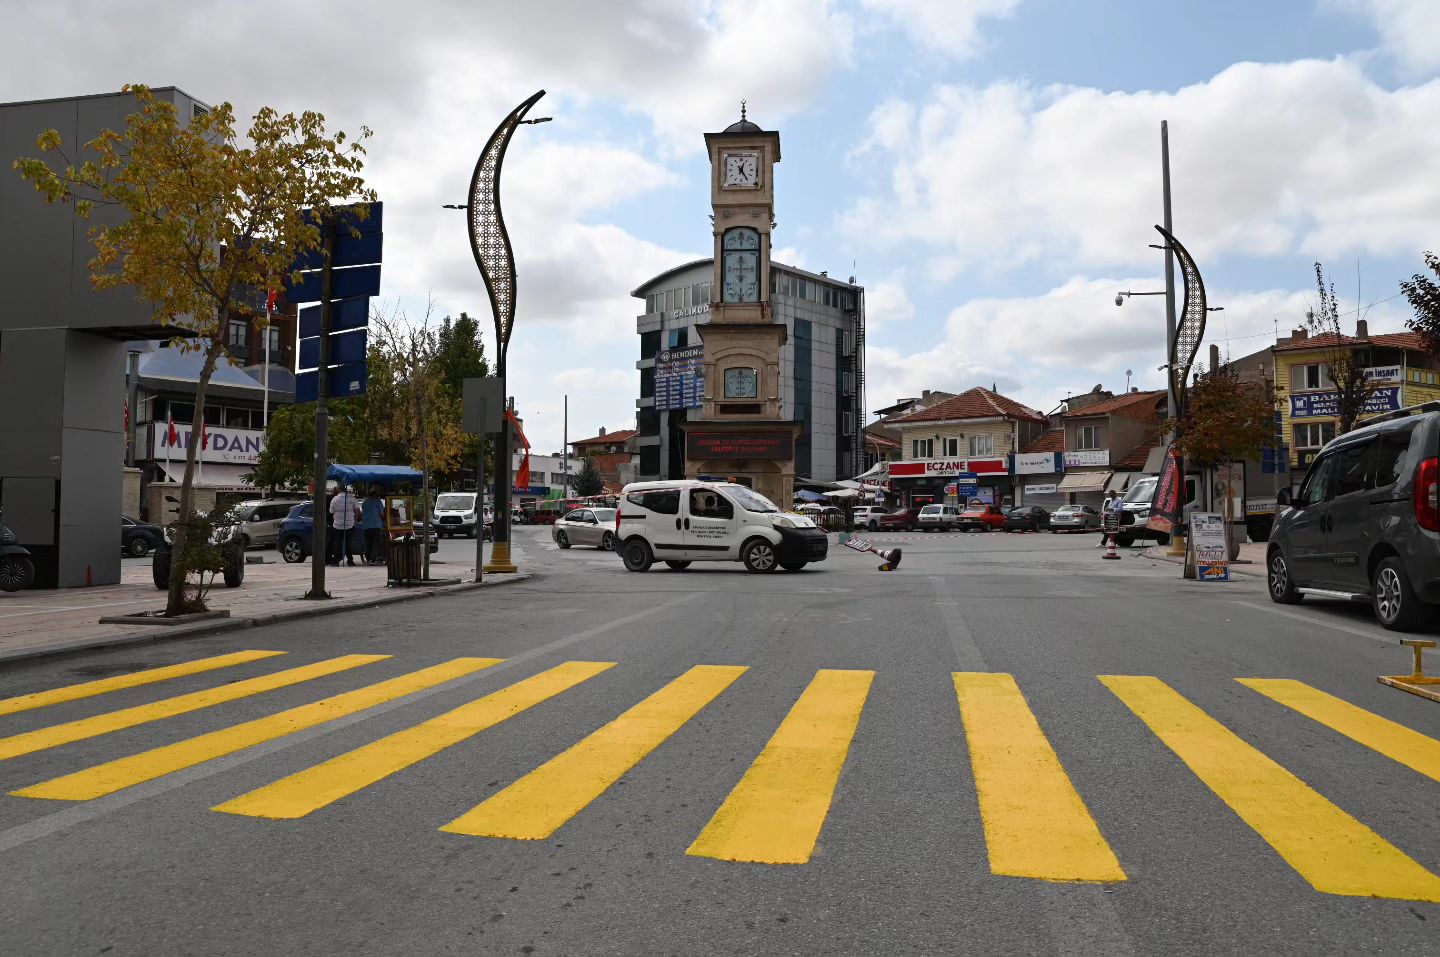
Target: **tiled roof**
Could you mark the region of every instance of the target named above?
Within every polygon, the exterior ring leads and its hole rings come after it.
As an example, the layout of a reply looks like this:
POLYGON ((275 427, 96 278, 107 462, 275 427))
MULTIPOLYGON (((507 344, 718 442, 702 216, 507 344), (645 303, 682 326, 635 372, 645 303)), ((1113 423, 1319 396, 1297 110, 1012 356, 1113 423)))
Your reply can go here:
POLYGON ((1067 418, 1088 417, 1118 413, 1124 414, 1131 418, 1144 417, 1144 413, 1152 411, 1157 401, 1165 395, 1164 389, 1144 392, 1133 392, 1095 403, 1065 414, 1067 418))
POLYGON ((900 448, 902 443, 882 435, 871 431, 866 431, 865 436, 865 442, 878 448, 900 448))
POLYGON ((1022 449, 1022 453, 1032 453, 1061 452, 1065 451, 1065 431, 1061 429, 1054 429, 1046 432, 1040 437, 1022 449))
POLYGON ((1419 334, 1411 332, 1374 334, 1362 339, 1332 332, 1328 332, 1301 340, 1275 345, 1276 351, 1301 351, 1320 348, 1333 348, 1339 345, 1358 347, 1367 345, 1405 349, 1415 351, 1424 351, 1424 344, 1419 334))
POLYGON ((914 423, 1001 417, 1034 421, 1044 421, 1043 414, 1011 399, 982 387, 976 387, 925 409, 890 419, 887 424, 902 425, 914 423))
POLYGON ((621 430, 569 443, 573 446, 594 445, 607 445, 621 443, 638 434, 638 430, 621 430))

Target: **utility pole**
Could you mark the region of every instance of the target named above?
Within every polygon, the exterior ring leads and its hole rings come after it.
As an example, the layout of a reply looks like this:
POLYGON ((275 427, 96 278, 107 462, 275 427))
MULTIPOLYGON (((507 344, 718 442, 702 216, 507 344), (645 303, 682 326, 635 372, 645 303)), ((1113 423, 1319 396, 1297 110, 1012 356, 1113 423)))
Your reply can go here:
POLYGON ((562 493, 562 501, 569 498, 569 491, 570 479, 568 467, 568 394, 564 394, 564 399, 562 427, 562 472, 563 476, 562 493))

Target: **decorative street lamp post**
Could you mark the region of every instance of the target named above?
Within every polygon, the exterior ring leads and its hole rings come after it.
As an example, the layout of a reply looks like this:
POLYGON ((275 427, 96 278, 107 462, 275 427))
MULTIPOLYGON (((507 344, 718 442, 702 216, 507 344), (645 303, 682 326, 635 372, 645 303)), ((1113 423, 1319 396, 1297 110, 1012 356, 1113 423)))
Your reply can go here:
MULTIPOLYGON (((477 160, 469 188, 467 209, 470 241, 475 260, 487 288, 494 318, 497 351, 496 376, 500 380, 502 396, 508 395, 505 387, 507 351, 514 320, 516 281, 514 257, 500 204, 500 177, 504 156, 517 125, 547 122, 550 118, 525 119, 526 114, 546 92, 541 90, 532 95, 513 110, 496 128, 477 160)), ((491 559, 483 571, 494 573, 513 573, 518 570, 510 555, 511 484, 513 480, 510 459, 510 423, 507 415, 495 440, 495 495, 491 559)))

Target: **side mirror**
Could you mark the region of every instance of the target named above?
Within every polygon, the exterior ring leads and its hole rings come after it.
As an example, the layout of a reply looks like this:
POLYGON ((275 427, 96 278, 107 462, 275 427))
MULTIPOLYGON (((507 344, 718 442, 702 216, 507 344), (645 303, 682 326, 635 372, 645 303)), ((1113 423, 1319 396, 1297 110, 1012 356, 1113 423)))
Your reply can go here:
POLYGON ((1293 505, 1291 493, 1288 488, 1282 488, 1277 492, 1276 499, 1277 505, 1289 507, 1293 505))

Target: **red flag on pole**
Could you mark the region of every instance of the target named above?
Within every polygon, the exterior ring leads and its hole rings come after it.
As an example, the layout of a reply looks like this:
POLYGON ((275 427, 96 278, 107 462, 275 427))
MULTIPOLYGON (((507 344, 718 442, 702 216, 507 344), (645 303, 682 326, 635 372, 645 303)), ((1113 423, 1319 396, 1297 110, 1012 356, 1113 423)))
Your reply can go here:
POLYGON ((167 442, 170 447, 175 447, 178 443, 178 433, 175 427, 172 411, 169 415, 167 433, 167 442))
POLYGON ((530 458, 530 454, 527 447, 520 466, 517 472, 515 483, 517 488, 527 488, 530 484, 531 479, 530 458))
POLYGON ((202 422, 202 450, 208 449, 208 423, 202 422))

